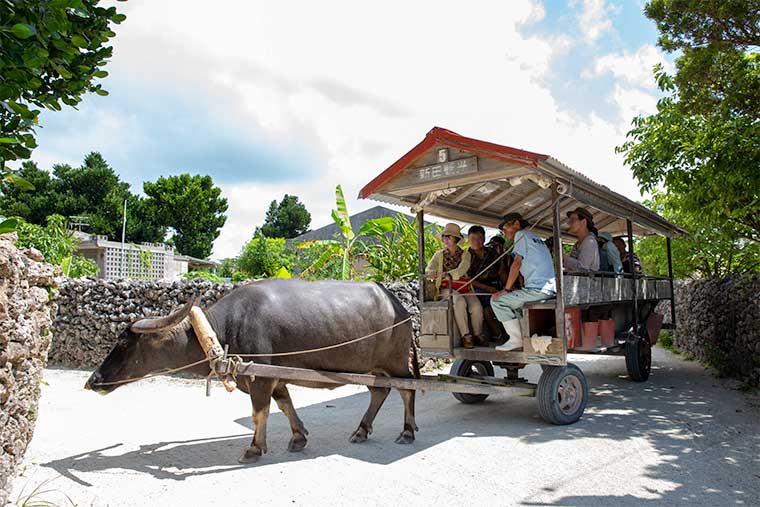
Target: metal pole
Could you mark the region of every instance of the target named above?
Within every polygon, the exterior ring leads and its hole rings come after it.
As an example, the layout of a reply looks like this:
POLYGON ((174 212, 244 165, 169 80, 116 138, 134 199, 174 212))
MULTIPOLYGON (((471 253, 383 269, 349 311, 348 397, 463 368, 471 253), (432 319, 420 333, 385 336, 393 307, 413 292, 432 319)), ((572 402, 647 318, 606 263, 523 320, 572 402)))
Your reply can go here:
POLYGON ((561 340, 563 344, 563 361, 567 361, 567 341, 565 329, 565 313, 563 283, 563 256, 561 230, 561 197, 557 190, 556 183, 552 188, 552 199, 555 200, 553 218, 553 243, 555 267, 556 300, 555 309, 555 323, 557 335, 561 340))
POLYGON ((632 273, 633 285, 634 330, 634 331, 638 337, 638 318, 639 320, 638 308, 637 276, 634 263, 633 234, 633 225, 631 220, 627 218, 627 231, 628 241, 629 261, 629 265, 632 273))
POLYGON ((127 216, 126 218, 127 205, 127 201, 125 198, 124 202, 123 215, 123 222, 121 244, 121 248, 120 271, 120 277, 123 278, 124 276, 123 272, 125 255, 124 251, 125 243, 125 236, 126 224, 127 216))
POLYGON ((424 289, 425 271, 426 265, 425 261, 424 236, 424 212, 421 208, 417 213, 418 252, 418 268, 419 280, 418 295, 420 304, 424 301, 424 289))
POLYGON ((672 329, 675 330, 676 328, 676 320, 675 299, 673 279, 672 259, 671 242, 671 238, 666 236, 666 242, 668 265, 668 272, 671 295, 671 321, 672 329))

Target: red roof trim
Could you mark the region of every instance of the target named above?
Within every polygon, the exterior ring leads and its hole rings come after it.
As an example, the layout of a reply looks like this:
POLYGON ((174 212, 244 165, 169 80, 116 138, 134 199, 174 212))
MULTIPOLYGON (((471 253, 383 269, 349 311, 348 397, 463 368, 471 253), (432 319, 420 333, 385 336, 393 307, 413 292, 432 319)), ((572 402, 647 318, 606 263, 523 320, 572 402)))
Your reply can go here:
POLYGON ((497 144, 466 137, 446 129, 435 127, 428 132, 423 140, 365 186, 359 193, 359 198, 366 198, 410 165, 429 149, 437 143, 478 153, 487 156, 504 160, 509 162, 535 166, 539 162, 547 159, 548 155, 531 152, 497 144), (512 157, 528 158, 531 162, 517 159, 512 157))

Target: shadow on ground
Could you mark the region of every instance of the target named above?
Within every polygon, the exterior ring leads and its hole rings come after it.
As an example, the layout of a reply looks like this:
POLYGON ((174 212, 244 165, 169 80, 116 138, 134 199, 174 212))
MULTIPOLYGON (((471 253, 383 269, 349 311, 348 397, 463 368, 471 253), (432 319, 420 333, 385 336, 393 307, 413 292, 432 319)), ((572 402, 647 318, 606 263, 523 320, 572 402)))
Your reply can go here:
MULTIPOLYGON (((760 480, 760 435, 757 408, 739 394, 719 386, 695 365, 689 365, 698 377, 694 382, 682 371, 671 368, 655 369, 649 382, 637 384, 622 376, 618 368, 590 374, 591 395, 586 414, 577 424, 561 427, 548 425, 538 417, 534 399, 494 397, 479 405, 462 405, 445 393, 428 393, 417 397, 417 417, 420 431, 414 444, 405 446, 392 443, 402 427, 402 408, 398 394, 391 395, 375 423, 375 431, 367 443, 351 445, 347 439, 358 423, 369 401, 367 392, 299 408, 298 412, 310 432, 308 447, 301 453, 288 453, 285 449, 290 436, 289 424, 282 413, 270 415, 268 430, 268 454, 254 468, 335 455, 386 466, 453 438, 507 437, 531 444, 562 440, 598 439, 612 441, 644 438, 661 456, 658 464, 647 467, 645 474, 649 478, 667 481, 677 486, 670 492, 658 492, 656 501, 630 496, 593 496, 565 497, 556 501, 557 505, 638 505, 660 502, 724 505, 730 503, 756 504, 760 480), (733 400, 716 407, 707 400, 705 389, 722 391, 733 400)), ((236 458, 251 441, 250 430, 236 435, 194 440, 167 441, 141 445, 139 449, 118 453, 119 444, 71 456, 43 464, 80 484, 90 486, 75 473, 123 469, 149 474, 159 479, 182 480, 190 477, 221 473, 239 468, 236 458)), ((543 491, 549 493, 561 488, 561 484, 545 485, 543 491)), ((235 421, 250 429, 250 418, 242 417, 235 421)), ((604 473, 604 463, 599 463, 597 472, 604 473)))

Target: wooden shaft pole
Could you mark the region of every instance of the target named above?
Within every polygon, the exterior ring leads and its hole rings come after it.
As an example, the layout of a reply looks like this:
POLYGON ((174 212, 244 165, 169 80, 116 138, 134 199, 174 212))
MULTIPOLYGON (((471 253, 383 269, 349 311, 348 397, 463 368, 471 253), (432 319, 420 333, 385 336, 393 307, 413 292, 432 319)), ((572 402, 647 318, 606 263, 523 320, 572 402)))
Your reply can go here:
MULTIPOLYGON (((209 360, 223 357, 224 352, 218 340, 217 336, 200 307, 193 306, 189 316, 199 342, 206 356, 209 360)), ((228 392, 234 391, 237 387, 235 381, 230 378, 219 378, 228 392)))

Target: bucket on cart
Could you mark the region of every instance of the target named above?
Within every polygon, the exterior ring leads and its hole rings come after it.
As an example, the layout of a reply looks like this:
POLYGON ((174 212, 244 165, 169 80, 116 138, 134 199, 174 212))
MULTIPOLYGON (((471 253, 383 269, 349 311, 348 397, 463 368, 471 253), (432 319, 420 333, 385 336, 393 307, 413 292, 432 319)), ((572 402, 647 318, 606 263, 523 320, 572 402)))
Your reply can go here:
POLYGON ((611 319, 598 320, 599 326, 599 334, 601 338, 601 345, 604 347, 609 347, 614 345, 615 331, 615 321, 611 319))
POLYGON ((598 346, 599 328, 599 321, 592 321, 590 322, 583 322, 582 326, 583 330, 583 335, 582 342, 583 348, 594 348, 598 346))

